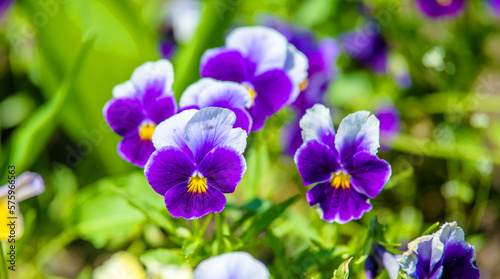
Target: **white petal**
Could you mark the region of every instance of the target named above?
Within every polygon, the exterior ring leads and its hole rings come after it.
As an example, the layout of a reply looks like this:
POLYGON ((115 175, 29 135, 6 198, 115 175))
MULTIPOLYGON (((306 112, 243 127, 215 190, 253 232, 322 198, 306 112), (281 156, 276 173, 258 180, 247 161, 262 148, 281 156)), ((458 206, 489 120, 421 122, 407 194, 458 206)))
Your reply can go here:
POLYGON ((287 73, 292 80, 294 84, 297 88, 296 92, 293 92, 287 104, 289 104, 295 101, 300 92, 298 89, 298 85, 305 81, 308 76, 308 69, 309 65, 307 57, 300 51, 297 50, 293 45, 289 44, 288 47, 288 51, 287 58, 285 64, 285 69, 287 73))
POLYGON ((132 75, 131 80, 135 87, 139 89, 144 89, 149 85, 153 83, 161 83, 163 87, 163 94, 168 95, 173 95, 172 86, 174 79, 174 74, 172 64, 167 59, 162 59, 155 62, 147 62, 135 69, 132 75))
POLYGON ((205 149, 209 147, 214 147, 222 145, 231 147, 240 154, 242 154, 246 147, 246 143, 247 133, 240 128, 233 128, 236 118, 235 114, 231 110, 215 107, 209 107, 200 110, 192 117, 186 125, 185 132, 185 141, 197 159, 202 154, 198 153, 203 150, 208 153, 211 149, 207 150, 205 149))
MULTIPOLYGON (((15 179, 16 190, 16 202, 20 202, 35 196, 42 194, 45 190, 45 186, 44 181, 40 174, 33 172, 25 171, 15 179)), ((10 189, 8 188, 9 184, 0 187, 0 198, 7 196, 10 189)))
POLYGON ((166 146, 173 146, 182 149, 186 146, 186 144, 184 139, 185 135, 185 127, 188 122, 198 110, 194 109, 190 109, 181 112, 169 118, 162 122, 156 127, 152 137, 152 141, 155 149, 159 149, 166 146))
POLYGON ((202 92, 204 90, 209 86, 217 83, 217 81, 213 79, 209 78, 203 78, 198 81, 194 83, 187 88, 182 95, 180 99, 179 104, 181 108, 184 108, 192 106, 199 106, 198 103, 198 99, 202 92))
POLYGON ((256 75, 260 74, 268 70, 276 68, 283 69, 286 60, 288 44, 287 39, 281 34, 275 30, 267 27, 259 26, 254 26, 250 27, 241 27, 234 30, 226 37, 226 47, 239 50, 242 54, 253 62, 257 64, 256 75))
POLYGON ((246 252, 237 251, 239 252, 233 252, 227 253, 217 256, 215 256, 201 262, 195 269, 195 279, 269 279, 270 274, 266 266, 246 252))
POLYGON ((312 140, 321 140, 322 136, 328 133, 335 135, 335 133, 330 113, 330 109, 321 104, 315 104, 311 109, 307 109, 306 113, 301 119, 299 123, 302 130, 302 137, 304 142, 312 140))
POLYGON ((370 112, 366 111, 359 111, 346 116, 340 123, 335 141, 335 145, 341 156, 344 159, 353 155, 357 152, 364 151, 375 155, 377 152, 380 145, 379 140, 380 124, 378 119, 374 115, 370 115, 370 112))
POLYGON ((127 81, 123 83, 116 85, 113 89, 112 93, 114 98, 129 98, 136 97, 137 91, 137 90, 131 81, 127 81))
POLYGON ((201 108, 211 106, 215 103, 220 102, 226 102, 230 107, 239 108, 250 108, 252 104, 252 98, 247 89, 243 86, 237 83, 224 81, 221 81, 210 84, 198 98, 198 103, 201 108))

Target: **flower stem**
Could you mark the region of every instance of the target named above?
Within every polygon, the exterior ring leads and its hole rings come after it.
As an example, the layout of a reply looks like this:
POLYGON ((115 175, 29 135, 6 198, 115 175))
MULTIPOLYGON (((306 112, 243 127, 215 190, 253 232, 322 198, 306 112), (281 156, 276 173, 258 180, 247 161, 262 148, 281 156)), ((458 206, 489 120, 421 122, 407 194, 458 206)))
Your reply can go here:
POLYGON ((213 215, 210 214, 209 216, 208 214, 204 221, 201 227, 200 232, 200 237, 203 238, 204 238, 205 233, 208 226, 209 225, 213 215))
POLYGON ((9 277, 6 262, 3 246, 3 242, 1 240, 0 243, 0 260, 2 263, 2 270, 3 270, 2 274, 2 278, 9 279, 9 277))
POLYGON ((216 230, 216 255, 222 254, 223 250, 223 224, 225 217, 224 219, 224 214, 225 213, 221 212, 217 214, 215 214, 216 230))
POLYGON ((198 237, 199 237, 200 233, 200 223, 199 219, 193 219, 192 222, 192 235, 198 237))

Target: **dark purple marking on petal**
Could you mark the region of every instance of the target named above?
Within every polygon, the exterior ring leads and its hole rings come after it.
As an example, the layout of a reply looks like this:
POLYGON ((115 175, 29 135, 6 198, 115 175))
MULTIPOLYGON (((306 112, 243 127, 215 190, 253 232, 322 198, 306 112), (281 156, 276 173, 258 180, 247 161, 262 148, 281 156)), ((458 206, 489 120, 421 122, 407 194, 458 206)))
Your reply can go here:
POLYGON ((332 173, 336 172, 341 169, 338 160, 338 156, 326 145, 315 140, 311 140, 303 144, 297 151, 295 155, 295 162, 302 179, 305 186, 322 181, 328 180, 332 177, 332 173))
POLYGON ((346 223, 351 220, 361 218, 364 212, 370 211, 372 207, 367 197, 359 193, 352 188, 332 187, 329 181, 328 182, 320 183, 309 190, 306 195, 306 199, 311 206, 318 204, 322 211, 322 219, 328 222, 346 223))
POLYGON ((207 178, 207 184, 211 187, 217 188, 224 193, 232 193, 242 178, 246 170, 246 162, 243 156, 238 154, 234 149, 224 146, 220 146, 215 148, 207 154, 200 164, 198 169, 203 176, 207 178))
POLYGON ((474 259, 475 255, 474 248, 475 247, 464 241, 459 241, 455 240, 447 243, 444 251, 442 264, 443 266, 442 279, 478 279, 480 276, 479 270, 476 265, 474 259))
POLYGON ((164 195, 170 189, 176 185, 183 183, 187 184, 191 176, 195 170, 195 166, 192 160, 181 150, 172 146, 167 146, 155 151, 151 156, 147 164, 146 164, 144 173, 149 183, 158 194, 164 195))
POLYGON ((240 83, 244 81, 248 81, 253 74, 254 68, 250 67, 248 61, 243 57, 241 53, 235 50, 228 50, 208 58, 205 64, 201 67, 200 72, 201 77, 208 77, 224 81, 231 81, 240 83))
POLYGON ((118 153, 122 158, 131 163, 142 168, 143 168, 151 155, 155 150, 155 149, 151 140, 142 140, 138 134, 133 135, 129 135, 119 142, 118 147, 118 153))
POLYGON ((384 187, 391 175, 391 166, 384 160, 379 159, 376 155, 372 155, 366 152, 358 152, 346 164, 345 168, 351 176, 350 180, 351 186, 355 188, 355 190, 371 198, 376 197, 384 187))
POLYGON ((177 104, 173 96, 163 97, 159 98, 145 106, 145 108, 148 118, 157 124, 161 123, 161 122, 175 114, 177 110, 177 104))
POLYGON ((165 195, 165 203, 168 210, 173 217, 177 218, 181 217, 185 219, 196 219, 206 215, 209 213, 216 213, 221 212, 224 208, 226 203, 226 199, 223 193, 218 189, 209 186, 206 191, 202 193, 192 193, 188 191, 188 183, 186 182, 175 186, 169 189, 165 195))
POLYGON ((293 90, 292 80, 288 76, 285 71, 276 69, 262 73, 251 82, 257 95, 254 100, 254 105, 249 110, 251 117, 252 115, 253 122, 252 131, 256 131, 263 128, 265 120, 285 106, 291 95, 293 90))
POLYGON ((113 131, 120 135, 124 137, 128 135, 137 133, 139 126, 145 117, 141 103, 139 99, 133 98, 121 98, 117 99, 112 99, 108 101, 103 110, 103 112, 105 119, 113 131))

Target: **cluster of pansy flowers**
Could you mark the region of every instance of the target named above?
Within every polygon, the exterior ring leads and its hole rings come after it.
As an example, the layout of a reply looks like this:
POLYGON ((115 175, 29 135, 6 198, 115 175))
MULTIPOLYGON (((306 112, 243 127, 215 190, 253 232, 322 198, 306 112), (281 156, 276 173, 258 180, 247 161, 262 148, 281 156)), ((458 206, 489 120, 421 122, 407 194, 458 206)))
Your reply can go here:
MULTIPOLYGON (((168 59, 145 63, 133 72, 131 79, 113 88, 113 97, 105 106, 103 111, 105 118, 113 130, 123 138, 118 145, 118 153, 124 159, 144 169, 145 177, 155 192, 163 196, 169 213, 175 218, 196 219, 211 213, 221 212, 227 202, 224 194, 234 192, 246 170, 244 154, 248 134, 263 129, 266 119, 290 104, 296 108, 301 116, 298 125, 302 141, 294 154, 294 159, 305 186, 314 185, 306 194, 307 202, 318 209, 322 219, 328 222, 344 223, 361 218, 363 214, 372 208, 370 201, 379 194, 391 176, 391 165, 377 156, 381 133, 379 118, 367 111, 358 111, 342 119, 336 134, 332 122, 330 109, 321 104, 326 85, 332 80, 336 69, 332 66, 338 54, 338 47, 335 41, 327 39, 319 42, 298 39, 292 44, 294 36, 283 29, 279 32, 269 27, 258 26, 236 28, 227 35, 225 46, 205 51, 200 66, 201 79, 188 87, 182 95, 178 107, 172 91, 174 72, 168 59)), ((390 105, 380 109, 379 115, 389 119, 386 129, 389 143, 399 131, 399 116, 394 106, 390 105)), ((425 264, 425 259, 406 256, 400 265, 412 276, 412 267, 425 264)), ((229 264, 228 279, 238 272, 238 264, 225 259, 234 257, 219 256, 211 262, 229 264)), ((269 278, 269 273, 264 265, 261 274, 253 278, 269 278)), ((201 263, 198 269, 212 269, 215 264, 201 263)), ((249 262, 262 267, 246 254, 240 254, 249 262)), ((423 256, 416 249, 410 248, 415 254, 423 256)), ((379 66, 375 60, 374 71, 379 66)))

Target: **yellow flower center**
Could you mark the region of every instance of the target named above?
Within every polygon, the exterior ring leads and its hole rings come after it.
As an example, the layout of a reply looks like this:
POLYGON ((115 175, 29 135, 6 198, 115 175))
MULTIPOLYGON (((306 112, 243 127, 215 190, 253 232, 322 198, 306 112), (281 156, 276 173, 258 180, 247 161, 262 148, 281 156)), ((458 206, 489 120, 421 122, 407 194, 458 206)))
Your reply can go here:
POLYGON ((345 173, 341 171, 338 173, 336 173, 334 174, 330 183, 332 187, 338 188, 341 187, 344 189, 348 189, 350 186, 350 175, 345 173))
POLYGON ((156 125, 149 124, 145 124, 141 126, 139 132, 140 138, 143 140, 151 140, 152 138, 153 133, 156 127, 156 125))
POLYGON ((204 193, 206 192, 208 187, 206 182, 206 178, 197 173, 195 175, 191 176, 189 181, 188 184, 188 192, 193 193, 204 193))
POLYGON ((299 85, 299 91, 301 92, 305 90, 308 86, 309 85, 309 81, 308 78, 304 79, 299 85))
POLYGON ((254 103, 254 101, 257 95, 256 91, 249 87, 245 85, 244 85, 251 97, 252 103, 252 107, 254 103))
POLYGON ((448 6, 454 1, 452 0, 436 0, 437 3, 442 6, 448 6))

